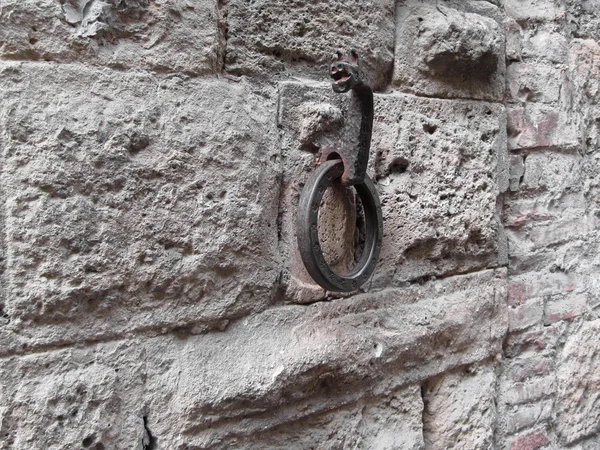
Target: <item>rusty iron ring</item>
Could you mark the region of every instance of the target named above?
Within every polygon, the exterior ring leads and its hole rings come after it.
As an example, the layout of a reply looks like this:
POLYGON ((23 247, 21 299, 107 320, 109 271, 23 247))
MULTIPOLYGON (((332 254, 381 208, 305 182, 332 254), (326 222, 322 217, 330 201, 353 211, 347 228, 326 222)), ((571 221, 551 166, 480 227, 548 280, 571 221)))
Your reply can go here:
POLYGON ((308 179, 300 196, 299 209, 296 223, 297 227, 297 237, 301 257, 308 272, 317 283, 326 290, 342 292, 350 292, 356 290, 370 278, 376 266, 381 249, 383 234, 382 214, 379 196, 371 179, 365 175, 363 183, 355 184, 354 187, 362 203, 364 211, 366 233, 363 251, 354 268, 346 274, 342 275, 335 273, 326 262, 320 245, 318 234, 318 213, 325 190, 332 185, 333 181, 341 177, 344 170, 344 166, 342 160, 332 160, 324 163, 313 172, 308 179))

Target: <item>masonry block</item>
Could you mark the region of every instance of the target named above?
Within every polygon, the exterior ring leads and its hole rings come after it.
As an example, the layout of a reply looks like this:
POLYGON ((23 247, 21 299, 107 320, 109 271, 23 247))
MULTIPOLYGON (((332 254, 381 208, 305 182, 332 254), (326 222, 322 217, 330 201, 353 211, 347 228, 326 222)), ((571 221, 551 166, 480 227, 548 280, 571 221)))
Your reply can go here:
POLYGON ((394 2, 389 0, 358 2, 297 0, 285 2, 233 0, 228 3, 228 39, 225 63, 227 72, 239 74, 270 76, 288 71, 293 73, 300 72, 319 78, 328 71, 328 66, 336 50, 346 51, 354 47, 358 52, 374 89, 383 89, 389 81, 392 68, 394 49, 394 2))
MULTIPOLYGON (((375 96, 375 113, 369 174, 376 181, 381 200, 384 220, 384 235, 382 253, 371 287, 382 287, 391 284, 397 285, 420 278, 469 271, 502 263, 505 254, 504 237, 498 220, 497 195, 508 188, 508 170, 505 149, 504 110, 502 106, 490 103, 428 99, 405 95, 385 95, 375 96)), ((320 148, 335 148, 346 128, 335 120, 324 120, 326 129, 311 131, 307 110, 321 103, 331 106, 320 107, 319 111, 346 111, 348 97, 333 94, 330 88, 297 83, 285 83, 280 92, 279 124, 283 130, 282 151, 285 175, 282 214, 282 238, 292 250, 296 247, 294 218, 301 183, 315 166, 314 152, 320 148)), ((301 266, 291 267, 290 276, 307 284, 311 281, 303 276, 301 266)), ((303 288, 303 298, 313 299, 312 294, 303 288)), ((292 288, 291 295, 297 299, 297 289, 292 288)), ((332 112, 331 118, 339 116, 332 112)))
POLYGON ((145 0, 122 1, 118 0, 60 0, 5 0, 0 7, 0 58, 14 60, 40 60, 66 62, 78 61, 121 69, 148 69, 163 72, 183 72, 196 75, 215 73, 220 70, 225 39, 219 24, 220 12, 216 0, 210 0, 198 2, 174 0, 160 0, 149 2, 145 0))
POLYGON ((154 77, 147 74, 98 71, 77 66, 63 66, 60 71, 46 64, 4 63, 0 73, 2 82, 0 118, 5 164, 3 184, 7 197, 7 233, 9 266, 9 312, 14 326, 53 341, 74 340, 118 333, 134 328, 186 326, 191 323, 218 323, 229 316, 263 307, 270 302, 278 275, 277 248, 278 150, 274 124, 268 119, 274 116, 274 105, 251 93, 244 83, 154 77))
POLYGON ((466 369, 442 375, 426 383, 424 390, 423 434, 426 448, 453 448, 462 450, 488 448, 493 445, 493 430, 496 417, 496 410, 494 402, 496 377, 495 370, 492 366, 471 367, 466 369))
POLYGON ((597 349, 600 345, 600 320, 583 323, 581 329, 568 338, 559 360, 558 375, 557 420, 557 430, 564 444, 569 444, 582 439, 598 432, 600 425, 600 360, 597 349))
POLYGON ((399 3, 397 18, 396 46, 393 83, 404 91, 426 96, 452 98, 467 98, 497 101, 502 100, 504 91, 505 60, 504 53, 504 31, 501 25, 492 18, 441 5, 430 5, 416 0, 399 3))

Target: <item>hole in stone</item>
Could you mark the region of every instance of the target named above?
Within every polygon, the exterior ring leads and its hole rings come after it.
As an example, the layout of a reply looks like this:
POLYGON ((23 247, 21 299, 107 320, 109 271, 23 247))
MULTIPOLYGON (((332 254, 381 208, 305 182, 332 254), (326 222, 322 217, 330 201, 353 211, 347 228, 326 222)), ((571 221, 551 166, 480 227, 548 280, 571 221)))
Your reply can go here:
POLYGON ((93 444, 95 440, 95 436, 93 435, 91 435, 82 440, 82 445, 86 448, 93 444))
POLYGON ((405 158, 401 157, 397 157, 390 163, 389 168, 389 172, 392 173, 405 173, 410 164, 410 162, 405 158))

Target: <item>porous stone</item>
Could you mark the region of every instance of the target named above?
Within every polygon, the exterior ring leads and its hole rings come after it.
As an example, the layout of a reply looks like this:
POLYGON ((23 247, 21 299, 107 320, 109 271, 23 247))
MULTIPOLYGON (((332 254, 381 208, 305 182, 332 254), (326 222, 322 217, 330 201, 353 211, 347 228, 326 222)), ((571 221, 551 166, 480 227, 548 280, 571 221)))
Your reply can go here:
POLYGON ((243 0, 230 0, 228 4, 228 37, 225 62, 226 70, 232 73, 271 76, 285 72, 309 74, 317 78, 326 73, 335 51, 340 48, 343 52, 353 48, 357 50, 365 67, 369 82, 375 89, 383 89, 388 83, 392 69, 394 46, 394 2, 390 0, 369 0, 361 2, 295 0, 281 3, 264 0, 250 2, 243 0))
POLYGON ((567 89, 567 74, 565 69, 558 69, 552 66, 530 63, 512 63, 507 68, 507 87, 508 101, 514 103, 521 103, 536 102, 540 103, 557 104, 561 98, 561 94, 565 93, 567 89))
MULTIPOLYGON (((420 98, 408 95, 376 95, 369 175, 377 181, 384 219, 384 239, 379 263, 371 285, 364 288, 379 288, 421 278, 469 271, 502 263, 506 257, 505 238, 499 225, 496 197, 508 188, 504 108, 497 104, 465 101, 457 102, 420 98)), ((322 148, 335 148, 344 133, 359 133, 334 121, 328 129, 313 133, 305 133, 307 105, 313 105, 319 98, 323 102, 331 102, 331 111, 346 111, 350 96, 334 95, 329 87, 292 82, 284 84, 280 93, 279 123, 283 130, 282 151, 285 175, 282 214, 282 238, 289 248, 295 248, 295 212, 300 185, 314 166, 314 150, 322 148), (308 134, 313 138, 303 140, 308 134)), ((301 264, 291 263, 289 276, 310 284, 310 278, 303 277, 301 264)), ((296 300, 315 298, 309 291, 290 288, 290 296, 296 300)), ((291 286, 299 284, 290 280, 291 286)))
MULTIPOLYGON (((345 444, 367 449, 423 449, 421 422, 423 406, 419 383, 444 372, 489 359, 501 351, 506 325, 504 302, 506 275, 505 269, 455 277, 405 289, 388 290, 330 302, 279 307, 234 322, 223 332, 217 331, 195 336, 185 332, 164 336, 136 338, 45 352, 3 360, 0 370, 3 382, 2 407, 6 407, 2 432, 11 448, 79 448, 81 444, 102 442, 105 448, 136 448, 144 438, 152 437, 158 449, 218 448, 344 448, 345 444)), ((489 386, 492 374, 486 371, 461 381, 459 385, 489 386)), ((464 405, 476 406, 464 396, 464 405)))
POLYGON ((438 276, 469 271, 504 263, 506 256, 505 238, 498 219, 497 196, 508 188, 508 166, 505 151, 505 112, 502 106, 490 103, 428 99, 401 95, 377 98, 374 130, 372 167, 378 182, 384 218, 384 242, 379 265, 373 282, 374 286, 400 283, 424 277, 438 276))
POLYGON ((494 405, 496 376, 494 366, 471 367, 440 376, 427 382, 424 389, 424 408, 423 421, 425 448, 437 449, 450 448, 465 450, 472 449, 492 448, 493 442, 493 430, 496 417, 496 409, 494 405))
POLYGON ((568 338, 559 361, 558 373, 557 422, 557 430, 563 442, 569 444, 598 432, 600 424, 600 361, 597 350, 600 345, 600 320, 594 320, 583 324, 580 330, 568 338))
POLYGON ((493 19, 480 15, 457 10, 443 5, 428 5, 415 0, 400 4, 397 14, 396 43, 393 83, 404 91, 422 95, 447 98, 467 98, 497 101, 503 100, 505 67, 503 28, 493 19))
POLYGON ((161 72, 184 72, 197 75, 214 73, 220 70, 225 39, 219 22, 220 12, 216 0, 194 2, 187 0, 132 0, 125 1, 117 0, 4 0, 0 6, 0 58, 15 60, 46 60, 62 62, 78 61, 124 69, 149 69, 161 72))
POLYGON ((518 21, 532 20, 535 21, 552 21, 560 14, 564 14, 564 9, 558 4, 560 3, 553 0, 500 0, 500 4, 503 6, 505 11, 508 16, 518 21))
POLYGON ((581 141, 579 128, 581 118, 558 106, 546 105, 535 103, 527 103, 522 106, 508 106, 508 146, 510 150, 556 147, 571 150, 579 148, 581 141))
POLYGON ((58 71, 46 64, 4 63, 1 68, 0 120, 5 162, 3 184, 7 197, 7 228, 11 325, 48 341, 63 342, 151 327, 181 327, 201 323, 217 323, 241 313, 264 308, 271 300, 278 276, 277 248, 278 150, 274 122, 274 102, 252 93, 245 83, 218 81, 193 81, 178 77, 157 77, 144 73, 112 73, 68 65, 58 71))

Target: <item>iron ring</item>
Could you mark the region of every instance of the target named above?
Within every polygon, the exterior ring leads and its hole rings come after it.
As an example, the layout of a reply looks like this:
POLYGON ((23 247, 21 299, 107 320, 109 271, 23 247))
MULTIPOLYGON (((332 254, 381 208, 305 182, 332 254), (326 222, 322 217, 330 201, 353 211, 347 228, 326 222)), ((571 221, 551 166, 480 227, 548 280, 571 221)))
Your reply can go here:
POLYGON ((298 215, 296 223, 298 232, 297 237, 301 257, 308 272, 316 283, 327 290, 341 292, 350 292, 356 290, 370 278, 378 261, 383 237, 383 226, 381 206, 378 194, 373 183, 369 177, 365 176, 363 183, 353 185, 362 203, 365 217, 365 237, 364 248, 361 255, 354 268, 346 274, 342 275, 335 273, 326 262, 320 245, 318 234, 318 214, 323 195, 327 188, 331 186, 334 180, 340 178, 344 170, 344 166, 341 160, 330 160, 318 167, 309 177, 300 196, 298 215))

